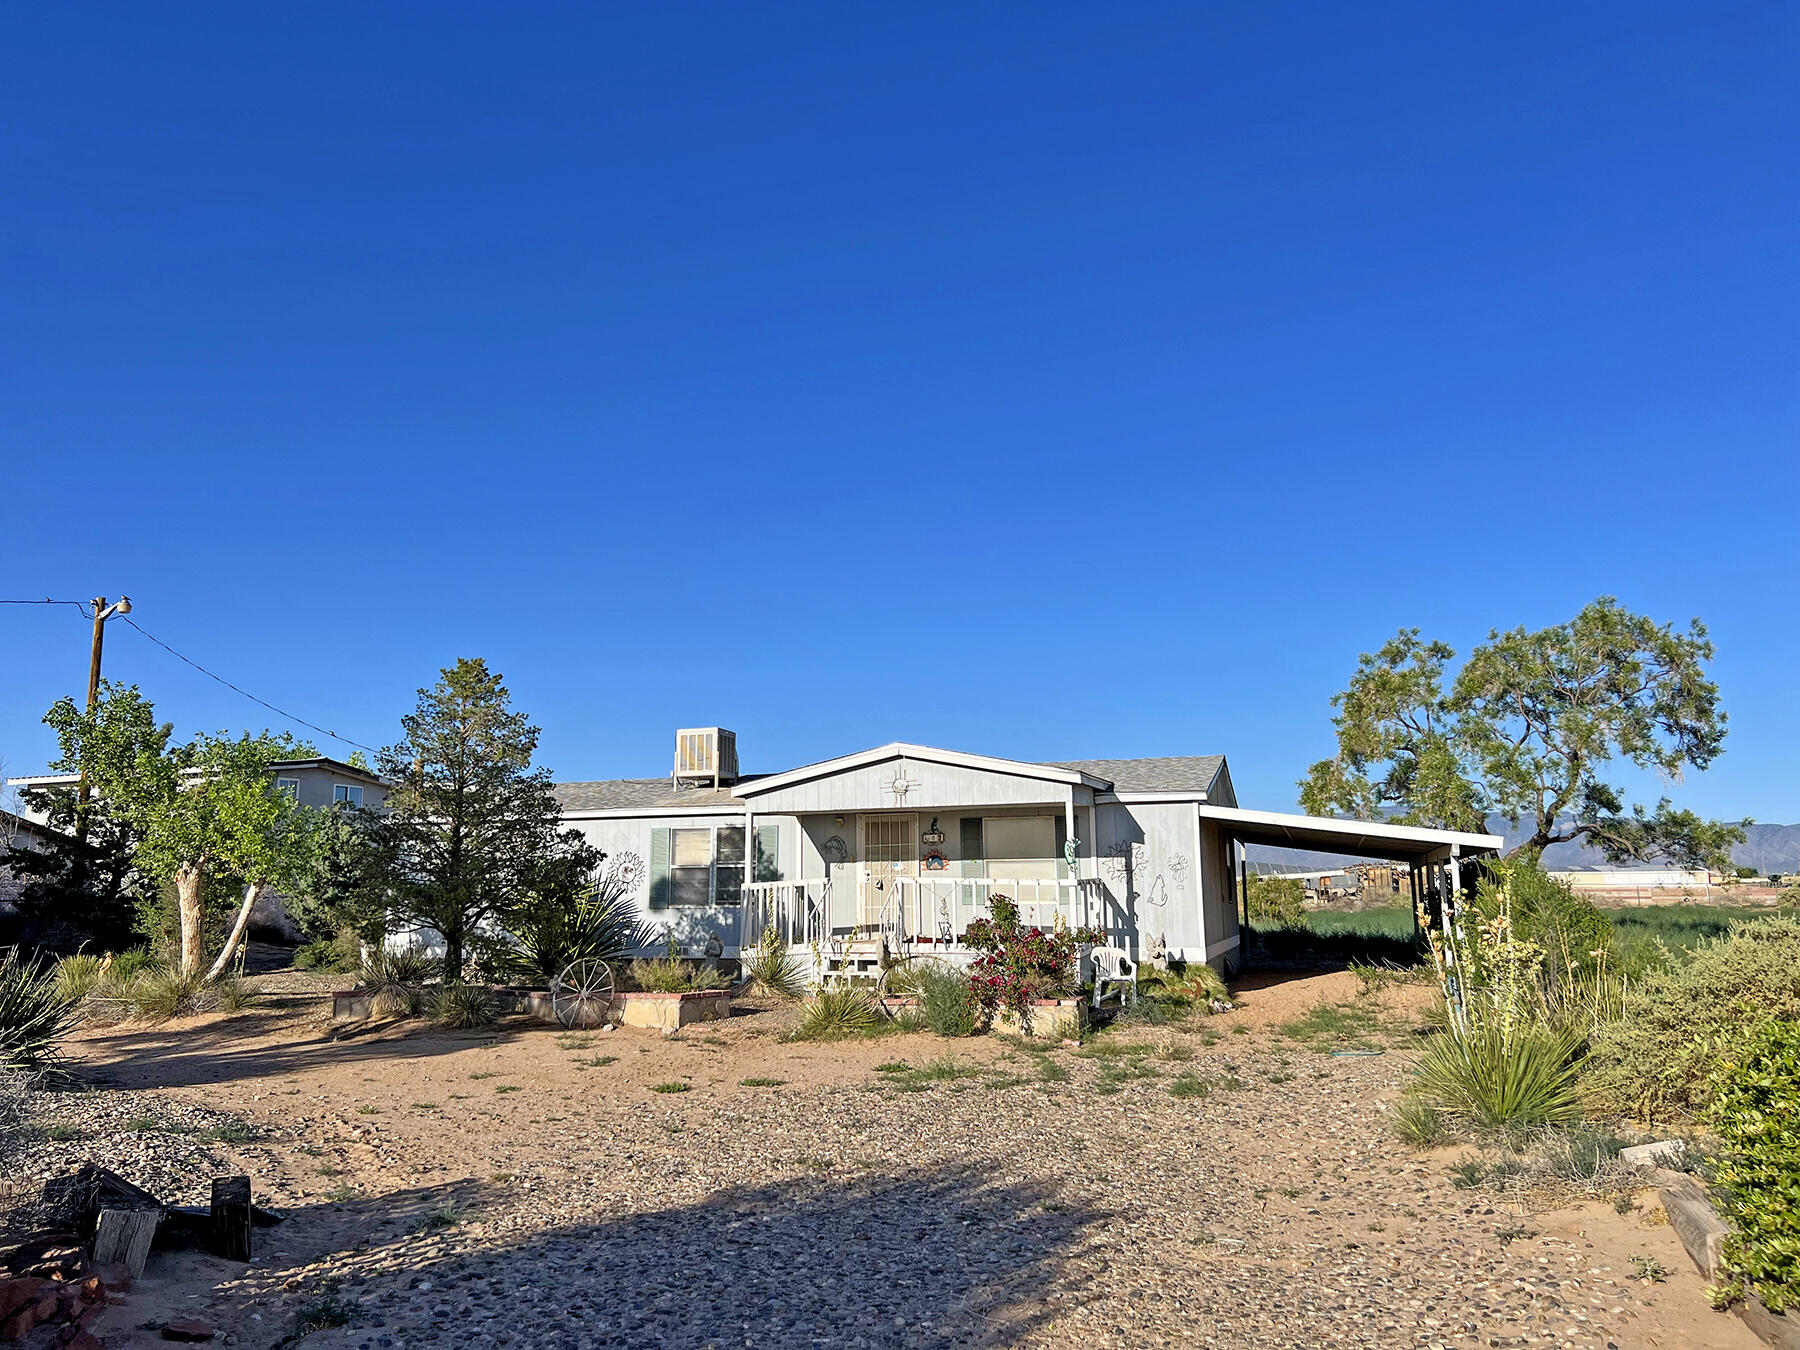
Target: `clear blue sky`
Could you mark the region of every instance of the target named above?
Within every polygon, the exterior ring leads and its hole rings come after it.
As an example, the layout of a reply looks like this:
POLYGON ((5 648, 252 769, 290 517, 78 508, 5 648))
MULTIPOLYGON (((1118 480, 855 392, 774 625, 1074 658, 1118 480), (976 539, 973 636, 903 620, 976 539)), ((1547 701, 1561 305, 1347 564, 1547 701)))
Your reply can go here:
MULTIPOLYGON (((1708 813, 1800 820, 1796 337, 1800 335, 1800 21, 1790 5, 1276 5, 13 6, 6 19, 0 150, 0 595, 132 596, 146 629, 278 705, 374 745, 392 740, 415 689, 460 654, 487 656, 544 729, 543 758, 564 779, 666 773, 676 725, 734 726, 747 769, 772 769, 900 738, 1028 759, 1227 752, 1245 804, 1288 808, 1307 762, 1331 750, 1328 703, 1362 651, 1415 624, 1465 650, 1492 626, 1557 622, 1603 592, 1665 620, 1709 622, 1733 728, 1725 758, 1676 794, 1708 813)), ((85 681, 86 625, 73 611, 0 608, 0 754, 14 774, 39 769, 52 749, 41 712, 85 681)), ((274 720, 115 624, 107 673, 142 685, 184 731, 274 720)))

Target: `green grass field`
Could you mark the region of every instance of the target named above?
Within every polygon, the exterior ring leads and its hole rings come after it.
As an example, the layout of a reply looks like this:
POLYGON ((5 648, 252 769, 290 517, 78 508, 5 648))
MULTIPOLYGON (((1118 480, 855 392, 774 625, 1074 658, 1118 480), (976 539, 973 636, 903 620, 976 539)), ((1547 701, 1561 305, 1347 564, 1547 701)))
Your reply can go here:
MULTIPOLYGON (((1252 932, 1263 953, 1271 959, 1337 958, 1349 961, 1406 964, 1424 954, 1413 943, 1413 914, 1408 907, 1394 906, 1359 911, 1310 910, 1304 930, 1252 925, 1252 932)), ((1789 908, 1677 904, 1605 910, 1613 925, 1616 951, 1630 965, 1659 964, 1658 942, 1677 957, 1709 939, 1725 936, 1733 922, 1782 914, 1795 917, 1800 911, 1789 908)))

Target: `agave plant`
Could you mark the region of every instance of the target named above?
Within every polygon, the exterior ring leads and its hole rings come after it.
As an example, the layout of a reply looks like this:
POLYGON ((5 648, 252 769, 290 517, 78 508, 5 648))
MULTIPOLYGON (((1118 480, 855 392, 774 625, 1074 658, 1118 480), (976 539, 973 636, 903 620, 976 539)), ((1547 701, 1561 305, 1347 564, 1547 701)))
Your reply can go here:
POLYGON ((22 959, 16 946, 0 954, 0 1066, 32 1073, 42 1072, 53 1064, 56 1041, 68 1030, 74 1019, 73 1009, 60 992, 55 975, 35 959, 22 959))

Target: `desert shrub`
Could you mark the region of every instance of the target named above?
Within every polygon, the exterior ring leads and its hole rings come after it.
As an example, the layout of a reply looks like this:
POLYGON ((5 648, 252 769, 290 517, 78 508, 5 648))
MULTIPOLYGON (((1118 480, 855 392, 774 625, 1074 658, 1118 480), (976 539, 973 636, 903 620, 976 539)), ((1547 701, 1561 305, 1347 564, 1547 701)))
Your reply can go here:
POLYGON ((1522 862, 1507 863, 1503 876, 1498 876, 1492 865, 1484 869, 1478 885, 1475 912, 1484 917, 1493 917, 1505 906, 1514 935, 1545 950, 1545 977, 1553 981, 1584 970, 1592 970, 1612 941, 1612 925, 1608 917, 1588 900, 1576 894, 1570 886, 1545 872, 1540 866, 1522 862))
POLYGON ((1800 919, 1779 917, 1736 924, 1727 937, 1696 948, 1690 963, 1652 972, 1624 995, 1622 1015, 1599 1030, 1584 1066, 1583 1089, 1598 1108, 1651 1120, 1688 1114, 1698 1106, 1704 1085, 1724 1048, 1764 1020, 1800 1020, 1800 919))
POLYGON ((879 1016, 869 992, 849 986, 829 986, 819 990, 807 1008, 806 1014, 795 1034, 802 1039, 832 1039, 866 1033, 875 1027, 879 1016))
POLYGON ((104 995, 110 992, 115 995, 127 989, 140 973, 154 968, 159 964, 148 947, 135 947, 114 954, 108 959, 103 980, 103 987, 99 992, 104 995))
POLYGON ((1415 1091, 1426 1101, 1482 1127, 1526 1128, 1573 1123, 1582 1115, 1575 1087, 1576 1057, 1582 1042, 1577 1034, 1543 1022, 1522 1021, 1510 1026, 1498 1018, 1482 1018, 1462 1032, 1437 1036, 1426 1050, 1416 1071, 1415 1091))
POLYGON ((0 954, 0 1066, 33 1074, 51 1067, 57 1041, 67 1031, 75 1018, 71 1007, 58 990, 56 976, 35 959, 22 959, 16 946, 0 954))
POLYGON ((1446 1141, 1450 1136, 1441 1112, 1436 1105, 1416 1094, 1407 1094, 1397 1099, 1389 1109, 1389 1124, 1393 1134, 1403 1142, 1419 1148, 1433 1147, 1446 1141))
POLYGON ((673 956, 634 960, 627 969, 626 976, 629 983, 639 990, 654 992, 681 993, 724 988, 729 985, 729 977, 722 971, 673 956))
POLYGON ((94 992, 101 983, 103 969, 101 957, 90 953, 79 953, 58 959, 53 969, 57 995, 67 1004, 77 1004, 94 992))
POLYGON ((803 995, 805 988, 805 973, 800 963, 791 954, 773 925, 764 928, 757 947, 744 960, 744 972, 754 987, 760 991, 780 998, 794 999, 803 995))
POLYGON ((917 998, 919 1018, 928 1029, 941 1036, 958 1037, 973 1035, 981 1023, 981 1009, 975 1000, 968 976, 946 963, 935 961, 914 961, 904 967, 917 998))
POLYGON ((493 1026, 497 1019, 497 1009, 491 993, 484 987, 457 982, 444 985, 432 992, 429 1002, 430 1015, 442 1026, 453 1029, 471 1029, 493 1026))
POLYGON ((1304 904, 1305 886, 1301 879, 1292 877, 1255 875, 1248 878, 1247 891, 1248 914, 1251 922, 1260 926, 1303 928, 1307 922, 1304 904))
POLYGON ((229 973, 222 976, 205 989, 204 1000, 223 1012, 235 1012, 243 1010, 256 1001, 259 995, 242 977, 229 973))
POLYGON ((1105 941, 1100 930, 1026 927, 1019 920, 1019 907, 1009 897, 996 893, 990 898, 991 919, 973 919, 964 934, 964 943, 979 953, 969 967, 968 978, 975 1000, 987 1020, 1000 1008, 1012 1009, 1024 1023, 1028 1018, 1028 1007, 1033 999, 1061 996, 1075 989, 1079 945, 1105 941))
POLYGON ((176 967, 158 966, 141 972, 131 981, 126 991, 134 1012, 139 1016, 151 1020, 162 1020, 199 1011, 204 985, 200 975, 184 975, 176 967))
POLYGON ((296 949, 292 962, 295 969, 333 973, 349 973, 357 970, 361 963, 361 939, 354 929, 346 929, 333 938, 313 940, 296 949))
POLYGON ((1732 1232, 1723 1246, 1723 1269, 1729 1278, 1726 1293, 1737 1296, 1752 1291, 1772 1312, 1800 1306, 1800 1021, 1769 1021, 1735 1038, 1718 1056, 1709 1079, 1705 1114, 1722 1147, 1712 1178, 1722 1192, 1732 1232))
POLYGON ((501 919, 502 939, 481 953, 487 963, 510 977, 545 985, 572 963, 584 959, 603 960, 616 967, 632 952, 647 945, 648 934, 631 896, 642 876, 642 865, 635 855, 620 855, 571 897, 562 887, 550 886, 528 895, 510 907, 501 919))

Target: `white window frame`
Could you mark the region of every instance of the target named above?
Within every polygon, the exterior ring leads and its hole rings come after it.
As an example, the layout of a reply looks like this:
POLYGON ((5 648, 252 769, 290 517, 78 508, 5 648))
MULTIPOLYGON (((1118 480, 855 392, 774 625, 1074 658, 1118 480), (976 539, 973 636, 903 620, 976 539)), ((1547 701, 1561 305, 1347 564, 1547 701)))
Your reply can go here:
POLYGON ((278 795, 284 795, 297 802, 299 798, 300 782, 299 778, 283 777, 276 777, 275 782, 275 789, 278 795))
POLYGON ((734 829, 744 834, 746 855, 754 845, 753 839, 740 821, 708 825, 671 826, 669 845, 669 907, 687 910, 734 908, 740 905, 745 863, 743 859, 733 862, 720 861, 720 835, 722 831, 734 829), (707 833, 709 842, 708 889, 706 903, 687 903, 676 900, 675 874, 684 871, 700 871, 699 865, 680 866, 676 863, 677 835, 684 832, 707 833), (721 901, 720 894, 727 891, 738 896, 735 900, 721 901), (722 877, 727 885, 720 886, 722 877))
POLYGON ((333 782, 333 805, 347 805, 358 807, 363 806, 363 785, 333 782))

